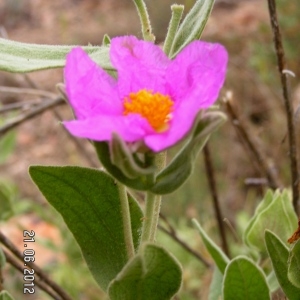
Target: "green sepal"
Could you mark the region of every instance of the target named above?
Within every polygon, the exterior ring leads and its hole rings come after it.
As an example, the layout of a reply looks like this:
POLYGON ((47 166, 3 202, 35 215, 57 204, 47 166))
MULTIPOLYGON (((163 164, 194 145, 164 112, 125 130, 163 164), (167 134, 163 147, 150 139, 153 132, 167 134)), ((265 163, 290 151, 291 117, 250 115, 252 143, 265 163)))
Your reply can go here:
POLYGON ((278 281, 283 291, 289 300, 300 300, 300 289, 293 285, 288 278, 288 263, 289 251, 288 249, 276 234, 266 229, 265 234, 265 241, 268 253, 271 259, 274 271, 276 275, 278 281))
POLYGON ((263 254, 266 254, 266 248, 264 243, 265 237, 265 230, 267 229, 273 232, 279 236, 283 240, 287 240, 293 230, 297 225, 298 220, 294 210, 292 204, 290 197, 286 189, 282 192, 278 191, 275 192, 269 190, 266 194, 262 202, 258 207, 253 217, 250 221, 244 235, 245 242, 251 247, 258 250, 263 254))
POLYGON ((289 254, 288 265, 288 278, 291 283, 296 287, 298 288, 299 292, 299 300, 300 298, 300 239, 298 239, 292 246, 289 254))
POLYGON ((112 139, 110 142, 110 151, 111 161, 114 165, 120 169, 125 176, 131 179, 136 178, 140 176, 152 174, 154 176, 155 169, 154 165, 146 165, 142 166, 142 162, 139 162, 137 157, 133 155, 132 151, 129 149, 128 145, 124 141, 117 133, 112 133, 112 139))
POLYGON ((223 283, 223 300, 243 300, 245 299, 250 300, 270 300, 270 292, 267 283, 266 278, 263 272, 260 267, 256 265, 248 258, 244 256, 239 256, 230 261, 230 262, 227 266, 225 271, 223 283))
MULTIPOLYGON (((77 45, 44 45, 24 43, 14 41, 6 39, 0 38, 0 70, 11 72, 30 72, 40 70, 63 67, 65 66, 65 61, 66 55, 77 45)), ((105 46, 81 46, 90 56, 96 63, 104 69, 109 71, 114 69, 111 64, 109 57, 109 47, 105 46)))
POLYGON ((99 159, 103 166, 107 171, 109 173, 120 182, 127 186, 128 187, 138 190, 149 190, 151 186, 152 186, 154 181, 153 176, 143 175, 134 178, 134 179, 130 178, 123 173, 121 169, 116 166, 112 161, 109 146, 110 145, 106 142, 93 142, 99 159))
MULTIPOLYGON (((128 260, 123 231, 122 211, 120 200, 119 191, 114 179, 104 172, 94 169, 75 167, 59 167, 31 166, 29 170, 31 177, 50 204, 61 214, 65 222, 74 236, 81 249, 86 262, 92 274, 99 285, 102 289, 106 290, 110 281, 115 278, 122 269, 128 260)), ((132 196, 128 195, 133 240, 135 251, 139 246, 142 224, 143 214, 138 204, 132 196)))
POLYGON ((111 300, 170 300, 177 292, 181 285, 181 279, 182 273, 180 265, 174 257, 163 248, 154 244, 145 244, 142 249, 143 250, 131 260, 128 263, 112 282, 109 284, 109 295, 111 300))
POLYGON ((208 236, 201 226, 197 220, 193 219, 192 221, 196 228, 198 229, 203 242, 208 252, 209 252, 218 268, 222 275, 223 274, 224 274, 226 266, 228 265, 229 261, 229 259, 225 254, 220 248, 220 247, 216 245, 212 239, 208 236))
POLYGON ((174 57, 191 42, 200 38, 203 31, 207 22, 212 9, 213 8, 214 0, 198 0, 186 16, 179 28, 175 36, 170 53, 172 58, 174 57))
POLYGON ((0 292, 0 300, 15 300, 14 296, 13 298, 12 296, 8 291, 4 290, 0 292))
POLYGON ((151 192, 158 194, 167 194, 172 192, 179 188, 188 178, 191 174, 193 170, 195 160, 199 152, 204 146, 208 139, 210 134, 214 131, 226 120, 226 116, 222 112, 214 111, 209 112, 200 113, 194 124, 193 129, 189 132, 189 136, 186 137, 187 142, 186 143, 166 168, 164 169, 157 175, 155 183, 153 187, 151 187, 151 192))
POLYGON ((102 44, 104 46, 109 46, 111 43, 111 39, 110 38, 106 33, 103 37, 102 44))

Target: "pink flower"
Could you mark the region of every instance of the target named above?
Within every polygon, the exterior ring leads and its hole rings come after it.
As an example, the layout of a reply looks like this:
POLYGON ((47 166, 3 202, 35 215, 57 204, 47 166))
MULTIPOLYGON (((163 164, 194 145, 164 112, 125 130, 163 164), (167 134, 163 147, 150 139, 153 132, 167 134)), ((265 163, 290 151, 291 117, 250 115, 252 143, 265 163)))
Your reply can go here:
POLYGON ((91 60, 87 54, 80 48, 74 48, 67 56, 65 71, 65 80, 67 94, 77 120, 65 121, 64 125, 72 135, 79 137, 86 138, 96 141, 110 141, 115 131, 123 140, 129 143, 142 141, 147 147, 155 152, 159 152, 177 143, 189 132, 199 111, 207 108, 214 103, 224 82, 228 57, 223 45, 194 41, 178 54, 174 60, 170 60, 159 47, 149 42, 139 40, 133 36, 116 37, 111 40, 110 57, 112 64, 117 71, 117 79, 112 77, 91 60))

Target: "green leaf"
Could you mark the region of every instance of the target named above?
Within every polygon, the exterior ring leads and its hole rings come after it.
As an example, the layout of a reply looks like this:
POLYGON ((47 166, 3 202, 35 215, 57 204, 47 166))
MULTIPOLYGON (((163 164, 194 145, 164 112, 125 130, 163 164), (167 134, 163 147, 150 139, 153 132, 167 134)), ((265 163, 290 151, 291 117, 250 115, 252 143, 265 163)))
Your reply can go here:
MULTIPOLYGON (((73 234, 81 249, 84 257, 91 272, 98 283, 105 290, 108 286, 109 282, 119 273, 127 262, 127 257, 125 243, 123 233, 123 228, 121 206, 119 198, 118 189, 113 179, 105 173, 98 170, 75 167, 54 167, 32 166, 29 171, 33 180, 51 205, 61 214, 70 230, 73 234)), ((143 213, 135 200, 129 196, 132 232, 135 249, 137 249, 139 244, 143 213)))
POLYGON ((268 230, 265 230, 265 241, 268 252, 271 259, 274 271, 276 275, 278 281, 282 289, 289 300, 300 300, 300 289, 295 287, 289 280, 287 275, 288 271, 288 259, 289 253, 288 249, 275 234, 268 230))
POLYGON ((203 242, 206 247, 207 251, 209 252, 221 273, 224 274, 225 270, 226 267, 229 262, 228 258, 223 252, 209 237, 198 222, 196 221, 198 220, 193 219, 192 221, 195 226, 199 231, 203 242))
MULTIPOLYGON (((0 70, 11 72, 28 72, 53 68, 64 67, 66 55, 71 51, 71 49, 78 46, 72 45, 44 45, 23 43, 0 38, 0 70)), ((103 68, 107 70, 114 70, 109 59, 109 47, 103 46, 82 46, 83 49, 89 54, 91 58, 103 68)))
POLYGON ((0 300, 16 300, 6 291, 4 290, 0 292, 0 300))
POLYGON ((202 33, 208 20, 210 14, 214 4, 214 0, 198 0, 194 5, 190 11, 186 16, 179 28, 176 34, 172 45, 171 52, 171 56, 174 57, 185 47, 194 40, 200 39, 202 33))
POLYGON ((218 268, 214 268, 214 270, 212 280, 210 286, 208 300, 220 300, 222 297, 222 291, 223 279, 223 275, 219 270, 218 268))
POLYGON ((226 119, 226 117, 223 113, 214 111, 215 112, 208 112, 204 114, 200 114, 195 122, 194 127, 187 138, 187 142, 166 168, 162 172, 158 174, 154 185, 151 189, 152 192, 156 194, 165 194, 173 192, 181 186, 188 178, 192 172, 195 164, 194 162, 198 154, 206 143, 211 133, 217 129, 226 119))
POLYGON ((294 210, 292 204, 290 197, 287 191, 285 189, 283 192, 275 191, 270 202, 270 192, 266 194, 266 196, 263 201, 264 203, 257 210, 253 218, 250 222, 248 227, 245 232, 245 241, 249 246, 259 250, 262 254, 266 254, 266 248, 264 243, 265 237, 265 230, 268 229, 276 234, 283 240, 287 240, 292 232, 297 225, 298 220, 294 210))
POLYGON ((270 294, 268 286, 266 280, 265 276, 262 270, 249 259, 247 257, 239 256, 231 261, 227 266, 225 271, 223 285, 223 299, 226 300, 258 300, 270 300, 270 294))
POLYGON ((146 244, 143 248, 142 252, 136 256, 131 260, 111 283, 109 287, 109 295, 111 300, 168 300, 172 298, 180 288, 182 272, 177 260, 163 248, 153 244, 146 244))
POLYGON ((288 278, 292 284, 298 288, 299 298, 300 300, 300 239, 298 239, 296 243, 292 246, 289 256, 288 263, 288 278))
POLYGON ((138 190, 148 190, 153 184, 153 178, 152 176, 142 175, 134 178, 130 178, 123 173, 121 169, 116 166, 112 161, 109 146, 107 142, 95 142, 92 144, 94 144, 98 157, 105 169, 115 178, 122 183, 128 187, 138 190))

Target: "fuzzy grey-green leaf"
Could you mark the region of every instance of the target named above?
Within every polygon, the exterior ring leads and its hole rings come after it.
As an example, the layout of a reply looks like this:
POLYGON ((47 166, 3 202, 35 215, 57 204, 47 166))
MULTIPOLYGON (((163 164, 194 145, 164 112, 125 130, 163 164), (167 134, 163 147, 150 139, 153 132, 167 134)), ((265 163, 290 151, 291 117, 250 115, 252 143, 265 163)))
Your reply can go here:
POLYGON ((272 262, 273 268, 275 272, 278 281, 282 289, 289 300, 300 300, 300 289, 295 287, 289 280, 287 275, 288 271, 288 259, 289 253, 288 249, 276 235, 267 229, 265 232, 265 241, 268 252, 272 262))
POLYGON ((288 265, 288 278, 292 284, 298 288, 299 292, 299 300, 300 298, 300 239, 298 239, 296 243, 292 245, 289 256, 288 265))
POLYGON ((206 233, 201 226, 197 221, 198 220, 193 219, 192 221, 197 229, 198 229, 201 236, 203 242, 208 252, 209 252, 217 266, 222 275, 223 273, 224 275, 225 269, 229 261, 228 257, 223 253, 223 252, 213 241, 206 233))
POLYGON ((171 57, 175 57, 179 52, 191 42, 200 38, 212 9, 213 8, 214 0, 197 0, 196 2, 190 11, 186 16, 179 28, 176 34, 172 45, 171 52, 171 57))
POLYGON ((153 244, 146 244, 140 253, 131 260, 111 283, 109 287, 109 295, 111 300, 169 300, 179 290, 181 283, 181 269, 176 259, 163 248, 153 244))
MULTIPOLYGON (((0 38, 0 70, 4 71, 21 73, 22 72, 30 72, 40 70, 55 68, 64 67, 66 55, 77 45, 45 45, 25 43, 18 42, 6 39, 0 38)), ((107 70, 114 70, 109 59, 109 47, 103 46, 81 46, 99 66, 107 70)))
POLYGON ((247 257, 239 256, 232 260, 227 266, 225 271, 223 285, 223 299, 226 300, 258 300, 270 300, 270 292, 267 283, 266 279, 262 270, 249 259, 247 257))
MULTIPOLYGON (((33 180, 49 202, 62 216, 78 243, 89 268, 94 277, 100 286, 105 290, 110 282, 122 269, 127 262, 127 253, 124 239, 121 207, 118 189, 113 179, 105 173, 95 169, 91 169, 75 167, 54 167, 32 166, 30 169, 30 174, 33 180)), ((137 202, 129 195, 129 202, 133 240, 136 250, 139 244, 143 214, 137 202)))

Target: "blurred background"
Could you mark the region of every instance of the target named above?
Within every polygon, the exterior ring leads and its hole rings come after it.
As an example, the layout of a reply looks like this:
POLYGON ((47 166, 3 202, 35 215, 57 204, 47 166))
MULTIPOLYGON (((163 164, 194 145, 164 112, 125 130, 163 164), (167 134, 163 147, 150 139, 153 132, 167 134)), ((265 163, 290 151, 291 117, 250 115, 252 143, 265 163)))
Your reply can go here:
MULTIPOLYGON (((25 123, 0 138, 0 206, 5 208, 1 214, 0 229, 19 245, 22 241, 21 229, 35 230, 38 241, 36 247, 36 262, 43 268, 76 299, 100 299, 94 295, 99 291, 81 259, 80 251, 57 213, 50 208, 29 178, 28 169, 31 164, 97 166, 97 160, 94 152, 88 141, 78 140, 88 156, 81 155, 78 147, 63 129, 58 119, 72 119, 71 110, 66 106, 58 106, 55 111, 50 110, 25 123)), ((235 110, 258 148, 266 156, 267 163, 283 186, 290 186, 286 120, 282 101, 280 84, 268 15, 267 1, 255 0, 217 0, 202 37, 205 41, 223 43, 229 51, 229 63, 226 83, 220 96, 220 101, 227 91, 232 91, 235 110)), ((27 43, 86 45, 101 45, 104 33, 111 37, 130 34, 142 37, 137 14, 132 0, 54 0, 50 1, 34 0, 0 0, 0 37, 27 43)), ((245 146, 243 139, 237 134, 235 125, 229 120, 208 140, 223 217, 227 218, 239 236, 243 226, 250 217, 266 188, 265 177, 253 162, 253 158, 245 146)), ((190 219, 196 217, 218 243, 219 237, 202 153, 199 153, 193 176, 177 192, 163 198, 162 211, 182 239, 209 260, 200 238, 191 225, 190 219)), ((294 108, 297 109, 300 103, 300 57, 299 53, 300 11, 298 1, 277 0, 278 11, 288 67, 297 76, 291 79, 291 88, 294 108)), ((178 299, 207 299, 208 283, 211 278, 211 272, 166 235, 160 232, 158 239, 176 255, 184 266, 184 281, 178 299)), ((30 73, 25 75, 0 72, 0 86, 27 87, 34 85, 44 90, 56 92, 55 85, 63 80, 62 69, 30 73)), ((147 4, 157 43, 163 43, 171 15, 171 0, 147 0, 147 4)), ((22 277, 15 271, 7 266, 4 286, 18 299, 27 299, 22 293, 22 277)), ((0 93, 0 105, 32 99, 28 96, 0 93)), ((0 126, 16 116, 17 112, 4 112, 0 111, 0 126)), ((194 0, 179 0, 175 3, 185 5, 185 14, 193 6, 194 0)), ((40 292, 29 299, 50 299, 46 294, 40 292)), ((233 245, 233 236, 226 226, 229 243, 233 245)), ((226 113, 225 105, 219 101, 220 108, 226 113)), ((233 255, 236 250, 234 246, 230 246, 233 255)), ((295 115, 296 126, 300 122, 295 115)), ((177 152, 173 149, 170 156, 177 152)))

